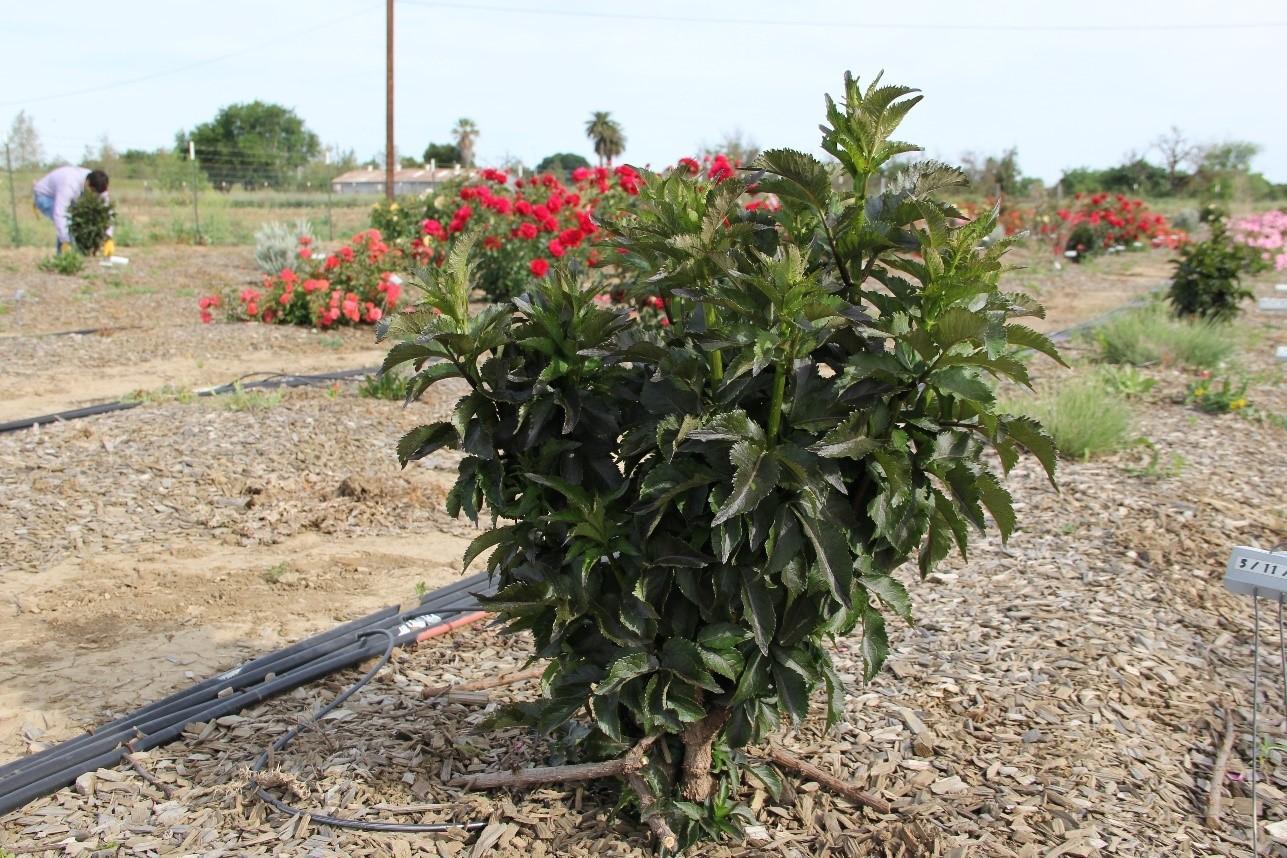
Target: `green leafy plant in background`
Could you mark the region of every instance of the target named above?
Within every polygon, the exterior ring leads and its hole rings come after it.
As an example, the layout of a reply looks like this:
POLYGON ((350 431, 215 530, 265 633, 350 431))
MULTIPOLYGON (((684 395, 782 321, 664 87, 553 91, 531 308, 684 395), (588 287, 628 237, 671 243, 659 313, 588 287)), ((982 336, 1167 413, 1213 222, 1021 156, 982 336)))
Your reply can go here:
POLYGON ((67 248, 60 253, 44 258, 38 262, 37 266, 41 271, 69 276, 77 275, 83 271, 85 263, 84 256, 73 249, 67 248))
POLYGON ((254 234, 255 246, 255 264, 262 274, 277 275, 285 268, 295 266, 301 246, 308 247, 315 239, 311 224, 307 219, 301 219, 292 224, 276 221, 265 222, 254 234))
POLYGON ((1084 459, 1118 450, 1127 444, 1130 438, 1132 419, 1131 409, 1123 400, 1106 389, 1098 378, 1084 377, 1043 387, 1033 397, 1008 403, 1013 409, 1038 420, 1050 434, 1059 453, 1070 459, 1084 459))
POLYGON ((1154 304, 1137 310, 1116 314, 1085 335, 1095 347, 1098 359, 1111 364, 1126 364, 1138 366, 1160 363, 1214 369, 1229 359, 1235 349, 1235 342, 1227 326, 1203 320, 1180 320, 1168 315, 1160 305, 1154 304))
POLYGON ((443 265, 418 272, 419 307, 382 323, 382 334, 396 339, 383 368, 412 364, 407 402, 441 379, 461 377, 469 389, 448 420, 414 429, 397 444, 403 465, 445 446, 464 452, 447 511, 494 523, 466 551, 465 566, 484 553, 499 590, 485 602, 512 630, 532 633, 534 658, 548 659, 540 700, 512 708, 507 716, 554 737, 582 759, 618 758, 644 818, 666 849, 737 832, 750 813, 734 800, 743 767, 768 784, 779 775, 741 750, 806 717, 815 691, 825 695, 828 724, 843 717, 844 689, 826 644, 838 635, 859 634, 867 678, 880 669, 888 650, 887 613, 911 621, 911 597, 893 572, 910 559, 924 575, 991 517, 1004 537, 1016 526, 1012 501, 991 461, 1007 472, 1027 450, 1054 476, 1055 446, 1035 419, 1000 412, 992 388, 997 376, 1029 382, 1017 350, 1034 349, 1059 359, 1049 339, 1012 319, 1043 312, 1030 297, 997 288, 1008 239, 980 248, 997 223, 995 210, 969 222, 936 194, 963 184, 961 171, 935 162, 914 163, 880 194, 866 194, 870 179, 893 156, 918 148, 890 137, 919 98, 912 89, 873 83, 864 89, 848 75, 842 102, 828 100, 822 147, 839 161, 842 183, 814 156, 782 149, 763 152, 746 175, 708 183, 684 170, 645 175, 634 211, 606 225, 633 288, 663 297, 668 326, 648 327, 603 300, 602 282, 583 283, 557 268, 509 304, 469 314, 475 233, 454 241, 443 265), (780 210, 747 209, 740 201, 751 184, 781 200, 780 210))
POLYGON ((1253 296, 1254 292, 1240 282, 1240 275, 1259 257, 1244 246, 1237 246, 1230 240, 1225 219, 1217 219, 1211 223, 1211 233, 1208 239, 1181 247, 1179 258, 1174 261, 1174 270, 1168 295, 1173 312, 1181 318, 1197 318, 1219 322, 1230 321, 1241 312, 1240 304, 1253 296))
POLYGON ((1186 389, 1184 402, 1205 413, 1218 414, 1242 411, 1251 407, 1250 401, 1246 398, 1247 382, 1243 381, 1237 383, 1226 377, 1217 381, 1210 378, 1203 378, 1189 384, 1186 389))
POLYGON ((1119 365, 1110 364, 1099 367, 1099 379, 1107 389, 1113 393, 1126 399, 1134 399, 1141 398, 1148 394, 1156 385, 1156 379, 1145 376, 1134 366, 1129 364, 1119 365))
POLYGON ((1178 477, 1182 472, 1186 462, 1183 456, 1177 453, 1171 454, 1165 462, 1157 445, 1148 438, 1141 437, 1135 440, 1135 446, 1144 449, 1147 455, 1147 459, 1141 466, 1126 466, 1127 473, 1134 477, 1144 479, 1161 479, 1178 477))
POLYGON ((407 378, 399 371, 391 369, 386 371, 365 377, 360 384, 358 390, 359 395, 368 398, 391 400, 403 400, 406 390, 407 378))
POLYGON ((80 253, 91 256, 97 254, 107 239, 114 215, 114 205, 90 190, 78 196, 68 207, 68 229, 73 243, 80 253))

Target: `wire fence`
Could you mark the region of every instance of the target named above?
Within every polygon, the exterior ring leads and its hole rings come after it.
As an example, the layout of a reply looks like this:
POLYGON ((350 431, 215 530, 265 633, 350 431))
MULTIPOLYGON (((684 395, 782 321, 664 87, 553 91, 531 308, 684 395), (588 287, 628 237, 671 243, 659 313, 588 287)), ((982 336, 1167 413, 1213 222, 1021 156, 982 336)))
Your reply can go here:
MULTIPOLYGON (((342 171, 280 166, 289 176, 288 189, 227 183, 221 188, 213 187, 198 162, 175 160, 169 164, 145 166, 123 164, 104 165, 110 175, 110 196, 116 210, 114 237, 119 247, 159 244, 253 245, 255 232, 267 222, 308 220, 314 234, 328 240, 349 235, 369 225, 370 207, 382 198, 383 185, 372 185, 369 193, 333 193, 331 180, 342 171)), ((0 188, 0 247, 55 247, 55 231, 52 222, 34 209, 32 185, 48 170, 14 168, 0 148, 0 163, 5 187, 0 188)), ((248 162, 221 156, 220 164, 233 168, 253 166, 248 162)))

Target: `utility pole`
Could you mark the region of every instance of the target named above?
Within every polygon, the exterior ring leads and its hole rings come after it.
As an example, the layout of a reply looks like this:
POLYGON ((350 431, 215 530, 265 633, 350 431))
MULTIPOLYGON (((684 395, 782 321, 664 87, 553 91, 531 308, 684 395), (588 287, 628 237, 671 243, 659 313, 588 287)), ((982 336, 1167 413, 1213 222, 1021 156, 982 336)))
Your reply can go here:
POLYGON ((12 222, 12 238, 14 247, 20 246, 21 240, 18 217, 12 163, 10 150, 10 146, 7 142, 5 145, 5 160, 8 177, 9 191, 13 221, 12 222))
POLYGON ((198 245, 203 243, 200 227, 198 206, 199 180, 198 168, 195 156, 195 149, 194 142, 190 139, 188 145, 188 151, 189 159, 192 164, 192 183, 195 238, 198 245))
POLYGON ((394 143, 394 0, 386 0, 386 162, 385 195, 388 200, 394 199, 395 148, 394 143))

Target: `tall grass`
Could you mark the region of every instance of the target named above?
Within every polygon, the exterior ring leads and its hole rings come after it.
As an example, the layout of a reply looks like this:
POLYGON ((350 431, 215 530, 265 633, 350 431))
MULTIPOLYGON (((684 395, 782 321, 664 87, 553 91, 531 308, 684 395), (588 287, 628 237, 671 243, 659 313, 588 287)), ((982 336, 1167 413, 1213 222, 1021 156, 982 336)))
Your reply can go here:
POLYGON ((1216 368, 1232 355, 1235 345, 1231 325, 1200 321, 1182 321, 1169 316, 1160 305, 1152 306, 1117 314, 1089 332, 1087 336, 1097 348, 1099 358, 1107 363, 1141 365, 1156 363, 1173 364, 1204 368, 1216 368))
POLYGON ((1070 382, 1041 388, 1032 396, 1007 402, 1005 408, 1013 413, 1025 414, 1037 418, 1051 435, 1060 454, 1068 458, 1081 459, 1118 450, 1128 443, 1132 425, 1132 411, 1123 399, 1110 391, 1095 377, 1076 379, 1070 382))

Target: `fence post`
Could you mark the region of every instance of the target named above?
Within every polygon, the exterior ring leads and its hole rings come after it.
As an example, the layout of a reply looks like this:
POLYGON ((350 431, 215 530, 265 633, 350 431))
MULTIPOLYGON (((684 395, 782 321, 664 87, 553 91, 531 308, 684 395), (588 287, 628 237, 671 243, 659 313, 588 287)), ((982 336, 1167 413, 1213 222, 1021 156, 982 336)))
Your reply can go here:
POLYGON ((332 200, 332 183, 329 179, 326 183, 327 191, 327 210, 328 232, 328 241, 334 241, 333 215, 332 200))
POLYGON ((199 184, 198 179, 199 177, 197 163, 195 157, 195 147, 193 142, 190 138, 188 149, 189 159, 192 164, 192 185, 194 220, 194 225, 197 244, 203 244, 200 226, 198 204, 199 184))
POLYGON ((14 247, 19 247, 21 243, 21 236, 18 221, 18 216, 13 172, 11 156, 10 145, 5 143, 5 159, 11 205, 12 219, 12 239, 14 247))

